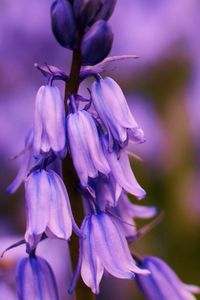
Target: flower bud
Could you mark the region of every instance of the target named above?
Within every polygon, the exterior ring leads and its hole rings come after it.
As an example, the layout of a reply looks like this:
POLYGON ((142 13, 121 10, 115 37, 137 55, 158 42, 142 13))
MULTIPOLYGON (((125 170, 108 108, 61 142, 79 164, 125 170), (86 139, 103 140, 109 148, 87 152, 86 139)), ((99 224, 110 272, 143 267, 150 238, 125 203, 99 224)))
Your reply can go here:
POLYGON ((74 13, 79 25, 79 27, 84 29, 87 25, 92 24, 97 14, 100 10, 101 6, 101 0, 74 0, 73 5, 74 13))
POLYGON ((102 7, 98 15, 97 14, 97 19, 101 19, 108 20, 112 14, 115 7, 116 3, 117 0, 104 0, 100 1, 102 2, 102 7))
POLYGON ((83 58, 82 64, 85 65, 94 65, 102 61, 109 53, 111 49, 113 40, 113 35, 112 31, 110 27, 105 21, 101 20, 98 21, 92 25, 83 38, 82 44, 81 46, 81 50, 83 58))
POLYGON ((51 9, 51 14, 52 30, 56 39, 62 46, 70 49, 74 49, 76 40, 76 27, 75 18, 73 13, 72 6, 68 0, 57 0, 53 2, 51 9))

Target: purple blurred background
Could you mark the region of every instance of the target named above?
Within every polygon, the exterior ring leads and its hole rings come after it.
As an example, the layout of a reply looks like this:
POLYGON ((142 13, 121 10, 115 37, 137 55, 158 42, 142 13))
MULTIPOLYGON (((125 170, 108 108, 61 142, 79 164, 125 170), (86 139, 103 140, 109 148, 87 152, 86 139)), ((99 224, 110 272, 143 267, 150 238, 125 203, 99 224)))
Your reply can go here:
MULTIPOLYGON (((139 59, 119 64, 117 68, 109 74, 122 86, 136 118, 145 131, 147 142, 141 145, 130 145, 133 151, 143 158, 143 162, 133 161, 133 167, 140 182, 149 194, 144 204, 152 204, 165 211, 165 218, 161 225, 132 247, 141 253, 160 256, 169 263, 185 282, 200 284, 200 233, 200 201, 199 197, 200 187, 200 137, 200 44, 199 25, 200 1, 194 0, 118 0, 115 12, 110 20, 115 36, 112 55, 133 54, 139 55, 139 59)), ((23 235, 25 224, 23 187, 14 196, 8 197, 5 193, 5 189, 15 175, 19 166, 20 160, 8 160, 23 149, 24 138, 32 125, 33 119, 34 100, 37 90, 45 81, 41 74, 33 67, 34 63, 47 63, 69 71, 71 53, 57 44, 51 32, 50 19, 50 0, 19 1, 0 0, 0 169, 0 237, 2 245, 9 246, 9 241, 23 235)), ((102 285, 103 295, 97 299, 109 299, 109 291, 117 299, 143 299, 132 282, 120 281, 106 277, 102 285)), ((10 283, 9 270, 13 270, 13 264, 9 264, 10 258, 5 256, 4 262, 0 263, 0 300, 5 299, 5 290, 8 294, 7 299, 16 299, 13 289, 13 282, 10 283)), ((64 269, 64 258, 60 268, 61 274, 64 269)), ((14 262, 16 259, 15 250, 12 250, 14 262)), ((55 255, 54 262, 61 256, 55 255)), ((66 277, 68 263, 66 262, 66 277)), ((68 299, 63 294, 62 299, 68 299)))

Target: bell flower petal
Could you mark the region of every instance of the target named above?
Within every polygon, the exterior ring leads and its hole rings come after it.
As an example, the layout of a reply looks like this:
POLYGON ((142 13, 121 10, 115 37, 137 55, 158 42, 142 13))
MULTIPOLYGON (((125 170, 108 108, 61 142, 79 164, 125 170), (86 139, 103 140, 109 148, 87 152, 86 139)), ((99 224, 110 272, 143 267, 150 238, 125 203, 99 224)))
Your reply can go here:
POLYGON ((58 87, 48 86, 42 86, 39 90, 36 97, 35 106, 34 134, 34 143, 33 143, 35 155, 38 156, 42 152, 46 153, 53 149, 54 153, 59 154, 64 152, 66 140, 65 135, 65 117, 64 102, 59 91, 58 87))
POLYGON ((137 275, 136 278, 139 285, 145 296, 149 300, 196 300, 192 293, 200 293, 200 288, 193 286, 187 285, 181 282, 181 281, 172 269, 162 260, 156 257, 145 257, 143 262, 140 265, 141 267, 148 268, 152 273, 145 277, 143 276, 137 275))
POLYGON ((43 233, 50 237, 55 237, 68 240, 72 233, 72 227, 77 234, 80 235, 80 231, 75 223, 71 210, 69 198, 64 184, 60 176, 50 169, 49 171, 43 170, 37 170, 32 172, 28 178, 25 186, 26 194, 27 220, 27 228, 25 236, 25 240, 29 245, 30 249, 34 249, 39 241, 43 233))
POLYGON ((71 153, 73 162, 78 175, 83 186, 87 186, 89 177, 94 178, 98 176, 98 171, 106 175, 110 172, 109 166, 106 160, 100 143, 97 129, 93 119, 88 112, 84 111, 79 111, 74 113, 69 114, 67 121, 67 131, 69 146, 71 153))
POLYGON ((140 132, 143 132, 139 126, 131 113, 124 95, 121 89, 117 83, 112 79, 106 76, 106 78, 95 81, 92 86, 91 93, 92 99, 96 110, 100 118, 106 127, 108 131, 112 133, 114 139, 118 141, 122 145, 128 138, 128 128, 130 132, 131 130, 131 135, 134 140, 138 140, 138 142, 144 142, 144 135, 140 132), (133 137, 136 136, 136 139, 133 137))
POLYGON ((42 300, 59 300, 58 291, 54 275, 52 270, 49 264, 43 258, 34 256, 30 256, 29 258, 25 258, 20 261, 18 265, 16 275, 17 291, 18 299, 21 300, 37 300, 35 299, 42 300))

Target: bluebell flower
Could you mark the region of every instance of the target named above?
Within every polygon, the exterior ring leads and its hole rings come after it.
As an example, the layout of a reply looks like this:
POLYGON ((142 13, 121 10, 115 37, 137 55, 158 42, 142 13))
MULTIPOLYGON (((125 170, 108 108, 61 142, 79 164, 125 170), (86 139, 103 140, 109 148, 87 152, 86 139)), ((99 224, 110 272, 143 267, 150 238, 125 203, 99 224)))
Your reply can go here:
POLYGON ((84 220, 81 228, 85 238, 81 240, 80 254, 81 256, 81 275, 85 284, 92 289, 93 293, 99 294, 99 285, 103 275, 104 269, 115 277, 120 278, 133 279, 136 273, 139 274, 145 275, 149 273, 149 271, 144 269, 140 269, 136 264, 130 253, 127 242, 120 225, 117 220, 103 212, 87 216, 84 220))
POLYGON ((55 0, 52 5, 51 8, 51 16, 52 30, 56 39, 62 46, 70 49, 74 49, 76 47, 77 43, 77 30, 75 17, 73 12, 72 5, 69 0, 55 0))
POLYGON ((162 260, 156 257, 150 257, 145 257, 143 261, 140 266, 146 269, 147 267, 150 271, 152 273, 145 277, 138 275, 136 277, 138 283, 141 289, 145 295, 146 299, 151 300, 196 300, 192 293, 200 293, 200 288, 195 286, 191 285, 184 284, 170 267, 162 260))
POLYGON ((145 142, 143 131, 134 118, 128 106, 127 102, 123 93, 121 89, 117 83, 112 79, 107 77, 103 79, 100 79, 92 84, 91 93, 94 106, 100 118, 107 129, 112 135, 115 140, 121 145, 128 141, 128 136, 132 140, 136 142, 145 142))
POLYGON ((13 194, 19 187, 25 179, 30 169, 33 153, 32 149, 33 143, 33 130, 31 129, 27 136, 25 140, 25 146, 23 152, 23 158, 21 163, 20 168, 18 172, 16 177, 7 188, 6 190, 9 194, 13 194))
POLYGON ((128 156, 125 150, 121 150, 120 153, 114 150, 111 153, 108 149, 108 143, 105 135, 102 139, 104 147, 104 151, 105 155, 110 167, 112 175, 119 186, 129 193, 133 194, 133 195, 139 199, 141 199, 145 197, 146 196, 146 192, 144 190, 139 184, 136 179, 132 171, 128 156))
POLYGON ((43 233, 50 237, 55 237, 68 240, 72 233, 72 225, 74 229, 79 235, 79 230, 76 225, 71 210, 69 198, 64 184, 60 176, 51 170, 36 170, 29 175, 25 184, 26 199, 27 219, 27 227, 25 237, 25 239, 28 244, 30 249, 34 249, 40 240, 43 233))
POLYGON ((80 179, 82 185, 86 187, 88 184, 88 177, 94 178, 98 176, 98 171, 106 175, 110 172, 109 166, 105 158, 102 147, 100 142, 98 132, 94 120, 88 112, 83 110, 84 111, 79 111, 69 114, 67 118, 67 133, 69 145, 70 150, 75 168, 80 179))
POLYGON ((81 46, 82 60, 82 64, 85 65, 94 65, 102 61, 109 53, 111 49, 113 40, 113 34, 111 29, 109 25, 106 21, 102 20, 99 20, 93 24, 86 33, 83 38, 81 46))
POLYGON ((16 275, 17 291, 18 299, 21 300, 59 300, 58 292, 56 283, 54 275, 52 270, 49 264, 43 258, 34 256, 30 256, 29 258, 25 258, 21 260, 18 264, 16 275))
POLYGON ((131 202, 126 194, 127 193, 122 192, 117 203, 117 205, 114 209, 114 212, 125 222, 122 222, 122 228, 123 226, 125 236, 128 238, 135 235, 137 232, 135 223, 135 219, 139 218, 140 219, 146 219, 154 217, 157 213, 157 209, 155 207, 151 206, 143 206, 131 203, 131 202))
POLYGON ((52 149, 54 153, 62 156, 64 152, 66 140, 65 135, 65 116, 64 101, 61 96, 59 89, 57 87, 48 85, 46 86, 42 86, 39 90, 36 97, 35 106, 34 134, 34 143, 33 141, 34 152, 37 157, 41 153, 47 153, 52 149))

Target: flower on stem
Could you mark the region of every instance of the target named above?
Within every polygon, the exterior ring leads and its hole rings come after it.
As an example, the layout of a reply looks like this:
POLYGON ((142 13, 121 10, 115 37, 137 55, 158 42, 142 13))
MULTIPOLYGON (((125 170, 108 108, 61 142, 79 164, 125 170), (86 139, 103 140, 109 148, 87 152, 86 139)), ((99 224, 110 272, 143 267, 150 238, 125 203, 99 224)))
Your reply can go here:
POLYGON ((126 239, 117 220, 105 213, 101 212, 89 215, 84 220, 81 228, 85 238, 80 241, 81 245, 80 247, 81 263, 81 275, 84 283, 92 289, 93 293, 99 294, 99 285, 105 270, 117 278, 122 278, 133 279, 137 273, 143 275, 149 274, 149 271, 144 269, 140 269, 136 264, 130 253, 126 239))
POLYGON ((19 187, 25 179, 30 169, 32 157, 33 156, 32 154, 33 136, 33 130, 31 129, 27 136, 25 140, 25 146, 23 152, 23 158, 21 163, 20 168, 16 177, 7 188, 6 190, 9 194, 13 194, 19 187))
POLYGON ((60 92, 58 88, 54 86, 47 85, 41 87, 38 92, 36 97, 35 106, 34 134, 34 138, 33 145, 35 155, 38 156, 42 153, 48 153, 51 149, 56 154, 63 157, 64 153, 66 140, 65 135, 65 117, 64 102, 61 96, 60 92))
POLYGON ((75 168, 80 179, 82 185, 86 187, 88 184, 88 177, 94 178, 98 176, 98 171, 106 175, 110 172, 109 166, 106 160, 101 146, 97 129, 94 121, 90 114, 86 111, 82 110, 83 111, 77 111, 68 115, 67 120, 67 133, 70 151, 75 168))
POLYGON ((48 299, 55 300, 59 300, 58 292, 56 283, 54 275, 52 270, 50 266, 47 261, 40 257, 36 257, 35 255, 32 255, 27 258, 22 259, 19 263, 17 269, 16 274, 17 292, 19 300, 50 300, 48 299))
POLYGON ((140 267, 149 269, 151 273, 145 277, 138 275, 136 277, 139 286, 145 295, 146 299, 151 300, 195 300, 195 297, 191 294, 196 293, 200 293, 200 288, 196 286, 192 285, 184 284, 170 267, 162 260, 156 257, 145 257, 143 261, 141 262, 140 267))
POLYGON ((75 223, 71 210, 69 198, 64 184, 60 176, 57 175, 54 171, 50 170, 47 171, 43 169, 33 171, 29 176, 25 184, 26 198, 27 220, 27 227, 25 237, 26 242, 27 242, 30 249, 34 249, 37 245, 41 238, 43 233, 50 237, 55 237, 68 240, 72 233, 72 228, 80 235, 79 229, 75 223))
POLYGON ((124 222, 121 224, 124 230, 124 233, 127 238, 131 238, 130 237, 135 235, 136 233, 135 220, 136 218, 143 219, 151 218, 155 216, 157 212, 157 208, 150 206, 143 206, 134 204, 130 202, 127 195, 123 192, 122 192, 115 208, 114 207, 114 211, 124 222))
POLYGON ((94 106, 100 118, 107 129, 112 135, 115 140, 122 146, 127 142, 129 136, 131 140, 141 143, 145 141, 144 136, 142 129, 138 125, 136 121, 131 113, 124 95, 121 89, 117 83, 112 79, 108 77, 102 79, 102 78, 94 82, 91 89, 91 94, 94 106))
POLYGON ((102 138, 103 143, 104 147, 104 151, 105 155, 110 167, 112 175, 118 185, 126 191, 132 194, 139 199, 143 199, 146 195, 146 193, 142 187, 140 186, 135 177, 132 171, 128 156, 125 151, 126 150, 120 150, 122 151, 118 153, 115 149, 111 152, 108 150, 108 142, 106 137, 105 134, 102 138))

